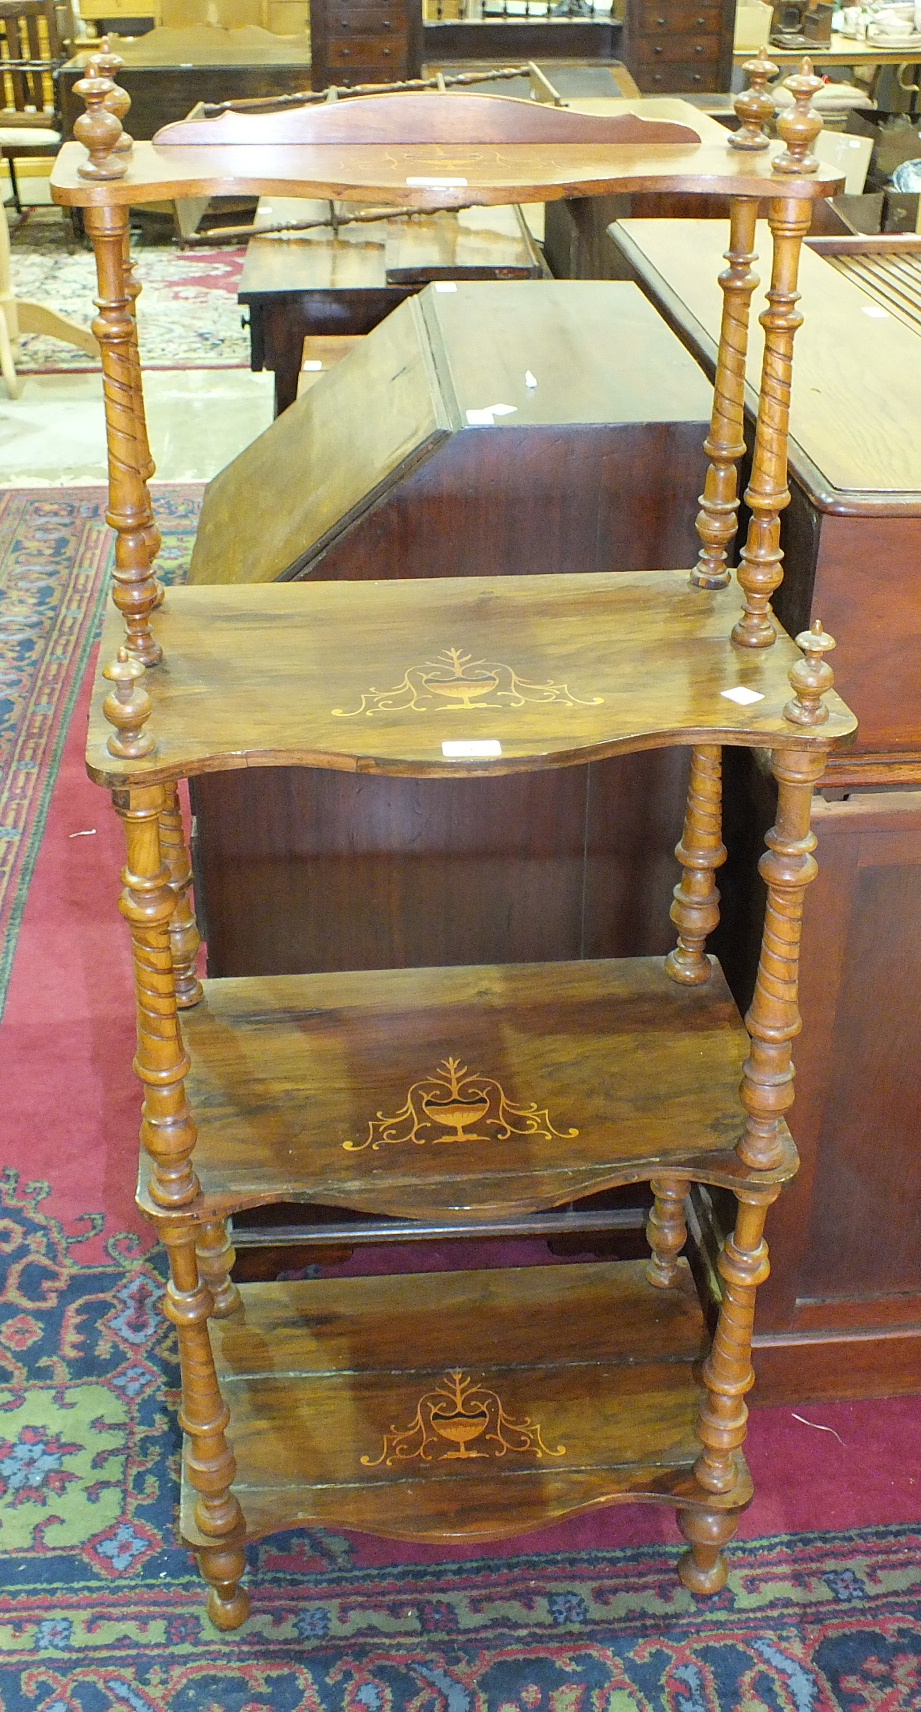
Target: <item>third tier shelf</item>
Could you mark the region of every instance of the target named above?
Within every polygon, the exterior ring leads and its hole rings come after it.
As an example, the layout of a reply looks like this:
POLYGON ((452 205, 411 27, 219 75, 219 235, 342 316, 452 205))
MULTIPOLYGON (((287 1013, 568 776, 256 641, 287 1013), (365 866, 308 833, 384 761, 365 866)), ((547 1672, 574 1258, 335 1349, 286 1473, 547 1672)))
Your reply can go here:
MULTIPOLYGON (((603 1503, 640 1498, 699 1505, 703 1495, 692 1471, 700 1448, 695 1425, 703 1396, 698 1371, 709 1341, 687 1263, 680 1262, 674 1286, 654 1288, 637 1262, 245 1286, 239 1312, 210 1326, 222 1393, 232 1411, 237 1495, 248 1539, 307 1523, 356 1527, 392 1537, 436 1540, 500 1538, 603 1503)), ((744 1507, 752 1492, 744 1457, 737 1455, 732 1490, 705 1496, 711 1509, 744 1507)), ((211 1544, 194 1522, 194 1491, 186 1480, 183 1493, 182 1534, 193 1547, 211 1544)))

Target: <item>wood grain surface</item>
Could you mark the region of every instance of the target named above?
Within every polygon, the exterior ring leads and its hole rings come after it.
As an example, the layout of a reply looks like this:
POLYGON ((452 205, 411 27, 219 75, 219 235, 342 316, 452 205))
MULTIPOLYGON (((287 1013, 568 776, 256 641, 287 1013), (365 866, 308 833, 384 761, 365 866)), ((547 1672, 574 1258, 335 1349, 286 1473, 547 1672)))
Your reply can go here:
POLYGON ((690 145, 514 144, 277 145, 169 147, 137 142, 124 177, 105 183, 91 183, 79 175, 88 155, 80 143, 66 144, 57 156, 51 180, 53 199, 67 206, 114 205, 236 193, 308 196, 429 208, 532 201, 624 191, 687 191, 695 195, 739 195, 800 200, 835 195, 843 186, 841 175, 821 166, 814 177, 781 179, 771 168, 778 149, 747 159, 718 144, 701 144, 696 139, 690 145), (463 186, 438 184, 445 178, 464 179, 463 186))
MULTIPOLYGON (((746 1126, 739 1088, 750 1041, 717 966, 703 986, 681 987, 666 974, 661 959, 642 959, 229 979, 206 983, 204 1000, 182 1016, 183 1036, 192 1061, 186 1091, 199 1133, 193 1163, 212 1214, 292 1198, 393 1216, 534 1211, 667 1169, 735 1186, 748 1180, 733 1151, 746 1126)), ((789 1178, 796 1158, 784 1126, 781 1163, 757 1178, 770 1184, 789 1178)))
MULTIPOLYGON (((141 760, 119 760, 107 751, 109 729, 97 688, 90 728, 87 766, 99 783, 163 780, 239 766, 287 762, 357 771, 436 776, 495 773, 596 759, 619 750, 701 741, 746 745, 830 747, 854 731, 856 721, 832 691, 827 722, 805 731, 783 717, 790 698, 789 670, 802 656, 782 634, 769 650, 739 650, 726 639, 739 605, 738 591, 691 589, 685 571, 620 575, 416 581, 410 598, 401 582, 171 589, 152 620, 167 663, 147 675, 156 750, 141 760), (446 758, 443 744, 498 741, 500 755, 446 758), (740 686, 765 699, 741 707, 724 694, 740 686)), ((110 661, 121 643, 120 615, 107 619, 100 659, 110 661)))
POLYGON ((671 121, 640 118, 615 101, 603 116, 513 97, 462 91, 413 91, 365 97, 359 102, 336 101, 260 115, 230 112, 213 119, 193 118, 164 127, 153 139, 159 148, 199 146, 234 147, 362 144, 366 145, 503 144, 595 144, 648 147, 696 143, 697 137, 689 128, 671 121))
MULTIPOLYGON (((642 1262, 243 1287, 241 1312, 211 1326, 220 1386, 231 1407, 237 1476, 234 1486, 250 1538, 309 1522, 363 1528, 386 1536, 434 1540, 499 1538, 604 1503, 640 1496, 738 1510, 750 1498, 750 1478, 740 1457, 733 1491, 715 1498, 698 1488, 691 1472, 698 1446, 695 1425, 701 1394, 694 1370, 706 1346, 703 1322, 685 1262, 673 1288, 656 1288, 646 1283, 642 1262), (470 1382, 465 1411, 438 1393, 453 1372, 470 1382), (423 1432, 393 1445, 403 1427, 409 1428, 422 1401, 423 1432)), ((202 1544, 185 1488, 181 1531, 191 1545, 202 1544)))
MULTIPOLYGON (((624 282, 518 281, 459 283, 453 293, 430 289, 397 307, 347 358, 208 484, 189 573, 194 583, 267 582, 316 569, 320 576, 488 575, 516 571, 644 569, 669 561, 654 557, 665 521, 678 509, 662 504, 666 489, 657 452, 695 492, 704 462, 684 448, 704 439, 711 404, 707 382, 636 286, 624 282), (476 426, 476 413, 493 402, 508 412, 476 426), (334 566, 314 560, 338 548, 334 566), (368 409, 373 398, 386 399, 386 409, 368 409)), ((689 535, 693 506, 688 502, 683 521, 689 535)))
MULTIPOLYGON (((790 408, 790 467, 809 485, 805 459, 819 472, 826 492, 816 494, 828 510, 845 510, 848 495, 876 494, 889 512, 900 495, 903 509, 921 513, 921 435, 918 431, 918 400, 921 395, 921 339, 893 313, 887 313, 821 255, 804 248, 800 261, 799 308, 805 319, 796 340, 795 377, 790 408)), ((715 353, 722 303, 716 280, 726 240, 718 222, 683 220, 628 220, 618 224, 616 234, 657 300, 660 284, 696 325, 699 341, 715 353)), ((753 321, 747 366, 750 404, 759 386, 763 336, 753 321)), ((770 235, 760 222, 755 243, 762 261, 754 267, 764 278, 770 255, 770 235)))

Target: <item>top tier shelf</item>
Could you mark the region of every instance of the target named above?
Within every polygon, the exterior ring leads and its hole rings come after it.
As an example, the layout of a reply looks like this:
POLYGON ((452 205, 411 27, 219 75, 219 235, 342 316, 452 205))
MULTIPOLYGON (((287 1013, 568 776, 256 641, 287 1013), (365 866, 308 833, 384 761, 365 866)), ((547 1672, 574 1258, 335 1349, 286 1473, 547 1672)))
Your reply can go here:
POLYGON ((843 182, 834 169, 813 164, 776 170, 783 143, 754 153, 701 139, 689 126, 623 113, 602 119, 499 96, 422 93, 378 96, 266 114, 226 113, 217 119, 195 118, 163 128, 152 143, 136 143, 128 155, 113 156, 101 130, 99 171, 90 166, 83 143, 66 144, 58 155, 52 177, 54 199, 69 206, 114 205, 234 192, 332 198, 421 208, 536 201, 628 191, 669 192, 801 200, 834 195, 843 182))
MULTIPOLYGON (((438 776, 513 772, 585 762, 619 752, 695 742, 775 748, 831 747, 856 730, 856 720, 834 692, 824 698, 830 717, 814 728, 795 724, 783 712, 793 696, 788 671, 803 656, 783 632, 767 650, 738 647, 726 639, 740 607, 737 588, 709 591, 689 587, 687 571, 554 576, 190 588, 170 589, 151 624, 165 660, 143 678, 153 706, 144 728, 156 747, 142 759, 119 759, 106 748, 112 730, 101 709, 108 683, 97 680, 86 757, 91 778, 110 787, 159 782, 230 768, 287 764, 380 774, 438 776)), ((123 639, 122 617, 111 610, 103 637, 100 667, 113 660, 123 639)))

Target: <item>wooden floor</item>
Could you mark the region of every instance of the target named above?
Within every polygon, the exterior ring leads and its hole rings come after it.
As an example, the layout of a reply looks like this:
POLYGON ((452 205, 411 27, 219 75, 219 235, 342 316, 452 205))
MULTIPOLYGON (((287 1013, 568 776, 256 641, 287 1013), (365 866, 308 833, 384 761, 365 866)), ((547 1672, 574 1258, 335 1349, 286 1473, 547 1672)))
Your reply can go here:
MULTIPOLYGON (((222 1391, 232 1411, 236 1482, 248 1538, 308 1523, 354 1527, 390 1537, 433 1540, 501 1538, 575 1511, 640 1496, 675 1503, 701 1496, 691 1472, 700 1448, 695 1424, 702 1393, 695 1373, 708 1344, 686 1262, 675 1286, 663 1290, 647 1283, 642 1262, 243 1286, 243 1308, 210 1328, 222 1391)), ((739 1508, 750 1496, 749 1474, 741 1457, 733 1490, 707 1499, 712 1508, 739 1508)), ((205 1543, 193 1518, 194 1490, 184 1480, 182 1533, 192 1546, 205 1543)))

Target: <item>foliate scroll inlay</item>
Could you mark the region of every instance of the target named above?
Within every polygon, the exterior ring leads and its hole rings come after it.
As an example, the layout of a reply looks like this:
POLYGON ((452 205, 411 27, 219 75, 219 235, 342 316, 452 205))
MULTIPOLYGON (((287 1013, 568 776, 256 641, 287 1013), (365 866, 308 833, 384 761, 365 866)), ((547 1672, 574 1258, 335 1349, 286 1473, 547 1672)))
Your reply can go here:
POLYGON ((346 1151, 379 1150, 385 1146, 412 1143, 417 1145, 505 1140, 516 1134, 544 1140, 577 1138, 579 1131, 575 1127, 561 1132, 552 1124, 547 1109, 539 1109, 535 1101, 525 1106, 508 1099, 499 1081, 471 1073, 465 1065, 453 1057, 442 1062, 432 1075, 412 1084, 402 1107, 390 1116, 380 1110, 370 1122, 365 1140, 343 1142, 346 1151))
POLYGON ((384 1436, 383 1446, 378 1457, 361 1456, 362 1465, 371 1468, 415 1461, 426 1463, 478 1459, 499 1459, 507 1455, 529 1453, 540 1460, 545 1456, 560 1457, 568 1454, 564 1444, 551 1449, 543 1440, 542 1430, 528 1415, 517 1421, 507 1414, 498 1393, 482 1385, 460 1368, 446 1372, 440 1383, 421 1396, 414 1417, 407 1427, 400 1429, 393 1424, 384 1436))
POLYGON ((586 700, 573 694, 566 685, 551 681, 536 683, 522 677, 508 664, 476 658, 462 650, 452 647, 444 650, 432 661, 409 667, 399 683, 383 691, 372 687, 362 694, 358 707, 332 709, 334 717, 351 717, 398 711, 427 712, 452 708, 467 711, 483 708, 516 708, 535 703, 553 704, 572 707, 601 705, 604 698, 596 696, 586 700))

